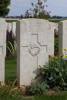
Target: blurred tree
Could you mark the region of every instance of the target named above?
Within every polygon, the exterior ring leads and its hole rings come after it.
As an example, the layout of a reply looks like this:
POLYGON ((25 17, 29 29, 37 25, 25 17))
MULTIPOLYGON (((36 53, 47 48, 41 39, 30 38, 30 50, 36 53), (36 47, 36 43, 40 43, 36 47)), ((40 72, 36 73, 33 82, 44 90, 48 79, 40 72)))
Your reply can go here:
POLYGON ((8 6, 10 5, 10 0, 0 0, 0 17, 5 17, 7 14, 8 16, 9 10, 8 6))
POLYGON ((25 14, 25 18, 29 18, 30 16, 30 14, 28 10, 27 10, 25 14))
POLYGON ((26 18, 28 18, 32 16, 34 18, 41 18, 46 19, 50 17, 50 12, 47 12, 46 9, 48 7, 45 3, 48 1, 46 0, 38 0, 37 3, 33 3, 31 4, 32 6, 33 7, 25 12, 27 13, 28 11, 28 17, 27 14, 26 14, 25 15, 26 18))
POLYGON ((23 15, 21 13, 20 18, 23 18, 23 15))

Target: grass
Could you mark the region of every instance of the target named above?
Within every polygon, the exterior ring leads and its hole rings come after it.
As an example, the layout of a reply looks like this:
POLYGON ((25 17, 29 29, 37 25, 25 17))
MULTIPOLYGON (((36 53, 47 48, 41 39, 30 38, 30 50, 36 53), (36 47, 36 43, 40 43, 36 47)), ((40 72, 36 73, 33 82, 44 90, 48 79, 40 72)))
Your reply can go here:
POLYGON ((52 96, 45 95, 32 97, 28 98, 20 97, 6 97, 0 98, 0 100, 67 100, 67 93, 63 93, 65 94, 55 95, 50 95, 52 96))
POLYGON ((6 20, 6 22, 10 23, 15 22, 17 22, 17 20, 6 20))
POLYGON ((14 58, 10 58, 12 57, 6 59, 6 67, 5 72, 6 80, 9 81, 14 81, 16 78, 16 68, 17 70, 16 65, 16 59, 14 58))
MULTIPOLYGON (((67 100, 67 92, 62 93, 57 95, 45 95, 32 97, 26 98, 28 97, 24 98, 26 97, 3 97, 1 98, 0 96, 0 100, 67 100)), ((6 81, 14 81, 16 78, 16 68, 17 70, 16 65, 16 59, 14 58, 7 58, 6 61, 6 81)))

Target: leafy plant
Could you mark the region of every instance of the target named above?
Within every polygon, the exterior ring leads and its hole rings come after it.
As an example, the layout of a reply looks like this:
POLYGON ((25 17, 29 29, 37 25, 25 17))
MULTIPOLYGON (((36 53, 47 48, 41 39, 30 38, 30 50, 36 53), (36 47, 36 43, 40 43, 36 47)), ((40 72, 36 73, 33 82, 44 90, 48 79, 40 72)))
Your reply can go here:
POLYGON ((7 46, 6 51, 7 49, 7 56, 15 56, 16 54, 16 40, 13 36, 13 35, 12 31, 8 32, 7 30, 7 39, 6 40, 7 46))
POLYGON ((15 86, 17 80, 15 80, 12 84, 11 86, 10 84, 10 89, 8 95, 11 96, 17 96, 18 92, 18 90, 19 88, 15 86))
POLYGON ((12 45, 12 44, 9 40, 7 44, 7 49, 9 53, 11 56, 15 56, 16 54, 16 41, 14 39, 14 45, 12 45))
POLYGON ((26 90, 27 95, 35 95, 44 94, 45 90, 50 87, 44 82, 42 83, 33 83, 29 86, 26 87, 27 92, 26 90))
POLYGON ((0 85, 0 97, 6 96, 4 97, 11 96, 17 96, 18 94, 18 90, 19 88, 15 86, 16 82, 16 79, 11 85, 11 83, 7 85, 3 86, 0 85))
POLYGON ((51 88, 58 86, 62 88, 63 89, 67 89, 67 60, 65 60, 61 57, 57 58, 50 59, 48 64, 43 66, 44 67, 40 68, 40 72, 38 78, 40 76, 43 82, 44 80, 50 87, 51 88))

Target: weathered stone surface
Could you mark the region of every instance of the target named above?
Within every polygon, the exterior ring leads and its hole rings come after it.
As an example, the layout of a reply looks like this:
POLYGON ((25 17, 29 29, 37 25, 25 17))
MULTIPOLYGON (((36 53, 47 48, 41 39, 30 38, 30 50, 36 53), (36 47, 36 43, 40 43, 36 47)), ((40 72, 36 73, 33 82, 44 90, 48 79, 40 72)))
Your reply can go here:
POLYGON ((4 84, 5 80, 5 63, 6 49, 6 33, 7 25, 4 19, 0 19, 0 81, 2 85, 4 84))
POLYGON ((13 37, 16 37, 16 22, 12 22, 12 29, 13 37))
POLYGON ((17 75, 19 80, 20 86, 25 85, 29 85, 31 82, 35 77, 37 73, 37 71, 39 67, 40 66, 41 66, 45 65, 48 61, 48 40, 47 42, 49 31, 49 22, 44 20, 38 19, 23 19, 25 20, 18 21, 17 24, 17 75))
POLYGON ((7 28, 8 32, 12 31, 12 23, 7 23, 7 28))
POLYGON ((62 55, 67 56, 67 41, 66 43, 67 39, 67 20, 63 21, 62 20, 59 24, 59 55, 62 55))
POLYGON ((54 56, 54 30, 56 27, 54 23, 50 22, 49 21, 48 27, 49 25, 48 31, 49 31, 47 40, 48 42, 48 53, 50 56, 54 56))
POLYGON ((63 42, 63 34, 62 36, 63 32, 63 22, 59 22, 58 27, 59 39, 59 55, 63 55, 63 47, 62 44, 63 46, 62 40, 63 42))

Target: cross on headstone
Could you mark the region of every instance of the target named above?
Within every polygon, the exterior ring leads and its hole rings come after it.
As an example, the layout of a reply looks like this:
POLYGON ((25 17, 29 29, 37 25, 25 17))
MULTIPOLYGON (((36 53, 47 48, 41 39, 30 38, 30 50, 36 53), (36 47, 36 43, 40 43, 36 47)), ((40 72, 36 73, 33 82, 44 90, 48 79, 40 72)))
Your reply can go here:
POLYGON ((17 29, 16 27, 17 31, 16 30, 17 34, 17 55, 18 53, 17 60, 17 74, 20 86, 25 85, 29 85, 34 78, 36 77, 37 71, 39 67, 40 66, 41 66, 45 65, 48 61, 48 45, 47 47, 48 43, 47 38, 49 32, 48 29, 48 23, 49 25, 48 21, 36 19, 24 19, 26 20, 18 21, 17 24, 17 29), (44 24, 46 24, 45 28, 44 25, 44 24))

